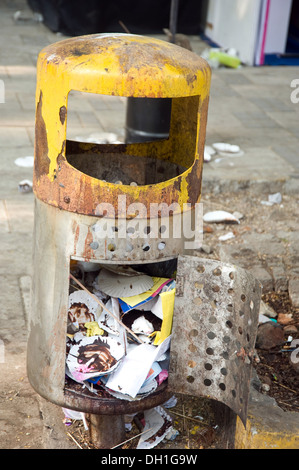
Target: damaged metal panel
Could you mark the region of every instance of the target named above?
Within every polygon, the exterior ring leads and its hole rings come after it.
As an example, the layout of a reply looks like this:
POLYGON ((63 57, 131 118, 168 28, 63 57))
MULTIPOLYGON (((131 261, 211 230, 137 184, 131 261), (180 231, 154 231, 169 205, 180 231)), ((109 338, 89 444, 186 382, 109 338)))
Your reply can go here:
POLYGON ((247 413, 252 363, 257 330, 260 299, 261 291, 259 282, 247 272, 241 268, 214 260, 202 259, 192 256, 179 256, 177 271, 177 282, 171 346, 171 361, 169 375, 169 389, 174 392, 197 396, 203 396, 220 401, 230 407, 241 419, 245 426, 247 413))

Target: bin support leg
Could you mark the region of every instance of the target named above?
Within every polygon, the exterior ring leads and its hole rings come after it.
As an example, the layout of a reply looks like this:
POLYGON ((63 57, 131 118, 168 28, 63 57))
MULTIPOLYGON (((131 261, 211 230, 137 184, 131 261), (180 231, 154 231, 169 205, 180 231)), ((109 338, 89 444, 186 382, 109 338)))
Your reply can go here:
POLYGON ((125 440, 125 432, 124 415, 99 415, 91 414, 88 416, 89 426, 89 436, 91 441, 97 448, 104 449, 109 449, 119 444, 125 440))

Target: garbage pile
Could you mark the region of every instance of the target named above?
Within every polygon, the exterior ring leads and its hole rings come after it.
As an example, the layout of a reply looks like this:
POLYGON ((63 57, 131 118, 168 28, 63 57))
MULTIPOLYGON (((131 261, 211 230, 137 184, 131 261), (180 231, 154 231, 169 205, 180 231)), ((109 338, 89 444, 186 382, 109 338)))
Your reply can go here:
POLYGON ((175 279, 164 277, 154 277, 127 266, 89 263, 72 260, 70 279, 70 287, 67 324, 66 351, 66 376, 100 397, 104 390, 106 396, 130 401, 142 399, 156 390, 168 378, 169 355, 175 292, 175 279))

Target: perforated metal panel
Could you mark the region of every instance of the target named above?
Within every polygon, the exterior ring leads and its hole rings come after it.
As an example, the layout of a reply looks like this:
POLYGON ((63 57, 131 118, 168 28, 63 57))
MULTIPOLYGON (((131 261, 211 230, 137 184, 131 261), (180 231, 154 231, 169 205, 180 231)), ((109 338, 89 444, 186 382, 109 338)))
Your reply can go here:
POLYGON ((195 256, 180 256, 178 260, 176 293, 173 324, 171 346, 171 360, 169 374, 169 388, 174 392, 198 396, 205 396, 219 401, 230 407, 241 419, 244 425, 246 421, 252 362, 258 323, 259 308, 261 293, 259 282, 243 269, 214 260, 204 259, 195 256))

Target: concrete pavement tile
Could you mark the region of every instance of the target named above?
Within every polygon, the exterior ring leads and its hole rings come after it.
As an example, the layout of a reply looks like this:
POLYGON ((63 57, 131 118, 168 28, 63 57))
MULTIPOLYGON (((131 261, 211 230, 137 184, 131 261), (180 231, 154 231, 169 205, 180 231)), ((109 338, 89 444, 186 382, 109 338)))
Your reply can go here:
POLYGON ((249 99, 253 104, 259 108, 260 108, 265 112, 278 112, 280 113, 286 111, 291 111, 295 112, 295 108, 294 107, 290 101, 285 102, 277 98, 274 101, 273 99, 268 97, 266 98, 260 97, 258 98, 254 97, 250 97, 249 99))
POLYGON ((22 336, 26 339, 26 330, 25 333, 25 338, 22 332, 25 328, 25 317, 19 283, 19 270, 14 270, 9 263, 6 266, 6 272, 1 274, 0 278, 1 280, 1 293, 2 303, 6 308, 1 308, 0 317, 0 326, 1 324, 0 337, 3 340, 7 338, 4 335, 5 331, 10 331, 11 338, 14 338, 14 332, 9 323, 13 321, 19 324, 19 327, 17 336, 22 336))
POLYGON ((260 180, 262 181, 288 178, 293 171, 293 167, 271 150, 272 149, 266 148, 253 147, 245 152, 243 156, 239 157, 228 157, 214 156, 212 160, 204 167, 205 178, 218 176, 218 178, 232 180, 260 180))
POLYGON ((246 73, 246 69, 240 72, 236 70, 232 70, 223 68, 224 69, 219 69, 217 72, 218 77, 220 77, 226 84, 233 85, 250 85, 252 81, 248 78, 246 73))
POLYGON ((23 307, 26 326, 28 324, 31 308, 31 296, 32 280, 31 276, 21 276, 19 279, 20 290, 23 304, 23 307))
POLYGON ((286 140, 285 144, 281 143, 282 144, 275 145, 273 146, 273 150, 279 155, 287 161, 298 170, 299 170, 299 138, 297 142, 298 143, 291 146, 290 147, 288 140, 286 140))
POLYGON ((0 200, 0 232, 9 232, 10 230, 9 218, 7 208, 7 204, 5 200, 0 200))
POLYGON ((17 273, 20 275, 32 275, 32 232, 19 234, 19 233, 10 232, 8 233, 0 233, 1 252, 2 251, 0 270, 0 276, 6 276, 7 272, 17 273))
POLYGON ((22 111, 30 111, 34 116, 35 112, 35 100, 31 93, 27 93, 27 94, 22 92, 21 94, 20 92, 15 94, 19 103, 21 107, 22 111))
POLYGON ((279 124, 265 113, 261 112, 262 111, 255 113, 243 111, 238 111, 240 112, 235 112, 233 113, 235 117, 241 121, 246 127, 269 128, 279 128, 279 124))
POLYGON ((285 103, 290 99, 291 89, 289 85, 290 84, 286 84, 282 87, 270 85, 261 81, 260 81, 259 85, 242 85, 244 86, 236 85, 231 85, 231 88, 235 91, 241 96, 248 97, 252 96, 253 97, 267 97, 271 99, 277 99, 275 98, 282 99, 285 103))
MULTIPOLYGON (((24 110, 21 112, 16 112, 15 109, 7 109, 7 108, 11 106, 7 103, 6 110, 4 107, 3 111, 0 115, 0 127, 20 127, 33 126, 35 121, 35 115, 34 110, 24 110)), ((14 102, 14 108, 19 107, 19 103, 17 101, 17 107, 14 102)))
POLYGON ((126 110, 122 110, 122 112, 113 110, 110 110, 106 112, 96 111, 95 113, 97 117, 97 118, 105 132, 111 132, 118 133, 122 131, 124 129, 126 120, 125 111, 126 110))
POLYGON ((33 233, 34 215, 34 198, 33 193, 29 194, 19 195, 12 199, 6 199, 6 208, 9 224, 10 230, 16 233, 22 234, 23 233, 33 233))
MULTIPOLYGON (((94 100, 92 100, 90 96, 95 97, 99 98, 99 95, 92 94, 79 92, 80 91, 75 91, 71 90, 68 96, 68 112, 76 111, 77 112, 92 112, 94 108, 95 105, 94 100)), ((103 100, 100 101, 103 102, 103 100)))
MULTIPOLYGON (((274 112, 270 111, 266 113, 271 119, 275 121, 282 127, 288 129, 291 127, 295 127, 299 122, 299 113, 293 111, 280 112, 276 111, 274 112)), ((299 112, 299 107, 298 110, 299 112)))

